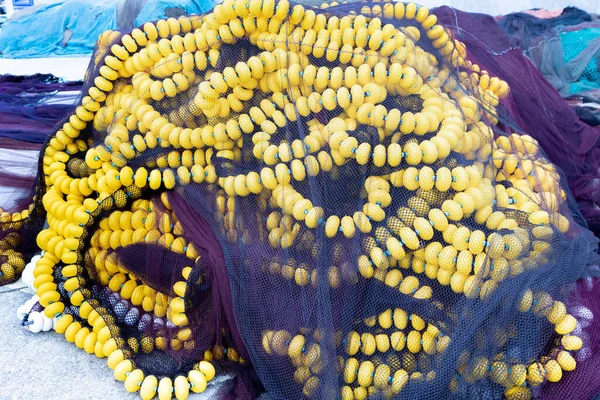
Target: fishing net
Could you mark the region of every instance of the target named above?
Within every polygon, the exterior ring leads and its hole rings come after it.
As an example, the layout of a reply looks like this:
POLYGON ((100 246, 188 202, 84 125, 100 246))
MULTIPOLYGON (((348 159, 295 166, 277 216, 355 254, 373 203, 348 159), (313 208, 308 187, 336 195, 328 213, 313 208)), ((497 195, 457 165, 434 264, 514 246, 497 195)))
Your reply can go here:
POLYGON ((8 148, 11 141, 17 141, 38 144, 38 150, 49 135, 54 133, 54 125, 72 110, 74 102, 78 100, 81 88, 81 82, 64 82, 52 75, 37 74, 32 76, 20 76, 4 75, 0 76, 0 141, 0 148, 8 148))
MULTIPOLYGON (((599 181, 600 151, 598 130, 582 122, 576 112, 565 102, 561 100, 561 95, 548 83, 553 83, 542 66, 539 70, 526 58, 521 50, 512 46, 512 37, 506 35, 492 17, 486 15, 468 13, 446 7, 440 7, 434 11, 439 19, 457 38, 465 43, 468 49, 468 59, 484 67, 490 73, 500 76, 509 84, 510 92, 497 109, 499 113, 511 114, 509 119, 514 121, 522 129, 537 140, 550 161, 559 167, 566 176, 568 184, 589 227, 598 237, 600 230, 600 190, 599 181)), ((546 43, 547 47, 555 41, 550 41, 546 43)))
POLYGON ((572 7, 566 7, 560 15, 553 18, 544 19, 523 13, 510 14, 500 19, 498 23, 509 36, 511 47, 520 48, 540 70, 551 84, 565 97, 586 95, 590 97, 597 97, 597 92, 600 86, 600 73, 597 67, 597 54, 600 44, 599 36, 600 32, 597 18, 590 15, 585 11, 572 7))
POLYGON ((140 392, 142 399, 186 399, 190 393, 202 392, 216 373, 234 373, 235 383, 222 389, 223 398, 301 399, 429 398, 528 399, 552 393, 569 393, 586 381, 579 394, 595 395, 599 390, 594 378, 598 336, 591 329, 597 326, 596 239, 586 228, 559 169, 547 160, 537 141, 522 130, 502 103, 511 90, 506 82, 467 59, 467 49, 424 7, 401 3, 366 3, 313 7, 272 0, 227 0, 208 14, 148 23, 128 33, 108 32, 94 55, 81 102, 42 149, 35 198, 29 210, 2 214, 2 234, 9 260, 2 265, 3 279, 13 279, 36 243, 44 252, 34 268, 34 285, 46 318, 54 318, 54 329, 75 345, 106 360, 127 391, 140 392))
POLYGON ((571 78, 570 94, 579 93, 600 88, 600 69, 598 63, 598 52, 600 49, 600 27, 590 27, 575 31, 564 32, 560 34, 561 41, 565 52, 565 57, 564 61, 571 78))

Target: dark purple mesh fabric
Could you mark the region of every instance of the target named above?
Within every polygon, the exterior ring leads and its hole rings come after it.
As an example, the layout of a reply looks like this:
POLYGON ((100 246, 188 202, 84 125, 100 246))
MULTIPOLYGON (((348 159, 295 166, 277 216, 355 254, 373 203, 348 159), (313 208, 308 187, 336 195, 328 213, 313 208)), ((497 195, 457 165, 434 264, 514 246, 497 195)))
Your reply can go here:
POLYGON ((56 123, 72 110, 72 105, 44 105, 34 106, 18 105, 12 106, 0 105, 0 136, 26 142, 41 144, 46 140, 47 136, 51 134, 56 123))
POLYGON ((80 91, 82 87, 82 82, 64 82, 60 79, 50 74, 37 74, 29 76, 0 75, 0 98, 4 102, 16 104, 32 104, 39 100, 39 98, 21 96, 25 93, 34 94, 41 96, 45 95, 47 97, 52 95, 52 92, 69 91, 80 91))
MULTIPOLYGON (((66 286, 65 268, 76 266, 81 295, 106 322, 116 346, 147 375, 176 378, 202 359, 212 360, 219 373, 233 372, 237 379, 219 394, 225 399, 337 399, 347 387, 343 400, 371 398, 443 399, 499 399, 508 394, 511 400, 541 398, 554 390, 563 399, 575 392, 574 386, 589 382, 580 399, 598 394, 594 385, 598 353, 597 284, 587 284, 598 275, 598 239, 586 228, 567 182, 595 172, 595 134, 568 113, 559 97, 523 57, 509 49, 490 18, 442 8, 435 11, 442 22, 467 44, 468 55, 485 69, 507 81, 513 91, 496 113, 473 100, 481 94, 468 66, 452 64, 427 38, 427 29, 416 28, 414 20, 397 20, 382 12, 383 2, 336 5, 314 13, 340 19, 361 13, 402 30, 402 37, 412 38, 400 64, 429 64, 444 71, 414 80, 446 93, 439 112, 448 120, 466 118, 450 153, 428 164, 436 171, 474 166, 491 190, 462 199, 466 207, 475 196, 508 221, 503 225, 477 221, 474 215, 452 219, 453 229, 435 231, 429 239, 404 240, 417 215, 434 226, 428 211, 459 194, 462 190, 413 187, 418 178, 402 180, 409 168, 427 171, 427 162, 408 162, 409 153, 401 152, 402 163, 376 165, 372 154, 363 165, 353 159, 331 162, 339 143, 323 139, 320 173, 305 175, 275 193, 261 177, 261 193, 238 193, 230 178, 275 167, 253 153, 259 140, 259 123, 232 145, 240 153, 226 158, 206 142, 186 154, 187 146, 163 140, 125 160, 136 173, 161 171, 157 189, 151 189, 145 180, 116 189, 98 184, 83 206, 90 216, 78 244, 76 265, 57 264, 53 272, 67 314, 80 324, 89 325, 66 286), (583 340, 583 350, 571 352, 580 360, 575 373, 565 372, 559 384, 537 380, 534 362, 555 359, 562 345, 547 314, 561 303, 577 320, 576 334, 583 340), (343 227, 328 237, 324 223, 329 215, 349 216, 351 227, 367 225, 352 214, 372 203, 368 192, 376 176, 388 183, 389 201, 386 218, 367 220, 373 230, 345 235, 343 227), (424 251, 434 241, 451 250, 459 227, 484 234, 479 260, 462 263, 477 289, 451 284, 459 253, 441 258, 441 251, 424 251), (292 188, 324 213, 311 228, 294 214, 297 197, 287 197, 292 188), (506 191, 518 197, 519 185, 529 185, 537 191, 521 201, 553 214, 541 223, 533 212, 516 209, 506 191), (191 159, 204 175, 202 184, 178 176, 172 189, 167 189, 167 174, 191 159), (144 298, 158 298, 148 309, 124 295, 125 281, 144 287, 144 298), (403 256, 374 265, 378 250, 390 257, 389 237, 402 239, 403 256), (564 170, 564 176, 542 157, 534 157, 526 146, 537 147, 531 138, 518 139, 511 134, 534 136, 548 156, 564 170), (514 383, 508 375, 524 365, 533 365, 532 380, 514 383), (186 328, 173 324, 173 302, 185 305, 186 328), (370 367, 389 366, 388 375, 374 387, 370 367), (506 244, 494 241, 495 258, 488 255, 492 231, 507 238, 506 244), (350 368, 353 360, 362 365, 360 382, 343 375, 359 373, 350 368), (291 349, 292 339, 301 336, 305 344, 291 349), (283 240, 283 232, 295 235, 291 245, 283 240), (139 350, 149 338, 154 344, 149 351, 139 350), (436 345, 424 351, 428 333, 436 345), (405 376, 400 392, 389 390, 405 376), (179 339, 179 334, 189 328, 191 339, 179 339), (502 155, 500 137, 510 143, 502 155), (524 165, 533 160, 539 163, 527 172, 524 165), (186 284, 184 294, 174 290, 180 282, 186 284), (415 51, 415 43, 432 56, 415 51), (385 341, 374 346, 375 336, 385 341), (350 345, 361 348, 350 354, 350 345)), ((337 117, 350 119, 345 134, 363 144, 400 145, 406 150, 439 134, 439 124, 425 120, 432 132, 386 135, 369 118, 353 125, 358 110, 324 109, 313 94, 325 92, 311 86, 294 92, 280 76, 282 92, 292 111, 268 138, 277 144, 305 139, 315 131, 333 135, 325 126, 337 117), (312 108, 303 117, 299 111, 310 95, 312 108)), ((136 92, 164 118, 189 129, 212 129, 243 114, 276 102, 272 92, 279 82, 275 73, 261 81, 242 109, 224 117, 212 115, 193 102, 195 95, 204 100, 200 82, 207 80, 207 70, 194 66, 195 78, 188 90, 160 101, 136 92)), ((81 133, 87 149, 71 154, 65 170, 70 178, 102 177, 125 158, 107 138, 137 112, 125 106, 116 112, 114 95, 81 133), (84 165, 88 148, 110 155, 100 169, 84 165)), ((215 43, 221 53, 199 54, 199 62, 211 61, 210 73, 219 73, 266 50, 273 37, 236 38, 235 43, 215 43)), ((42 151, 34 212, 22 236, 31 244, 45 221, 64 211, 41 199, 59 202, 64 189, 54 182, 48 194, 43 170, 46 161, 42 151)), ((421 110, 426 99, 390 84, 388 97, 374 101, 387 109, 399 109, 407 119, 421 110)), ((89 69, 84 91, 92 87, 111 44, 121 47, 123 34, 115 32, 98 48, 89 69)), ((276 43, 291 56, 273 61, 281 73, 300 46, 292 36, 276 43)), ((310 54, 305 61, 317 68, 346 68, 350 64, 310 54)), ((129 125, 120 145, 147 133, 151 120, 129 125)), ((573 188, 580 205, 595 204, 595 193, 585 194, 576 183, 573 188)), ((376 79, 391 80, 385 72, 393 56, 382 56, 376 79)), ((133 78, 119 78, 115 91, 132 85, 133 78)), ((367 95, 360 84, 355 97, 375 95, 377 88, 367 95)), ((129 88, 118 94, 134 105, 138 99, 127 98, 129 88)), ((421 160, 426 153, 419 148, 410 154, 421 160)), ((3 222, 0 232, 6 235, 14 228, 3 222)), ((376 73, 369 70, 360 77, 369 81, 376 73)), ((161 76, 160 65, 146 73, 161 76)), ((595 212, 584 211, 593 225, 595 212)), ((319 46, 307 45, 310 51, 319 54, 319 46)), ((348 69, 348 81, 359 72, 348 69)), ((366 58, 356 66, 368 66, 366 58)), ((451 183, 458 177, 445 175, 451 183)))
MULTIPOLYGON (((226 263, 226 259, 219 241, 214 232, 214 223, 209 212, 197 198, 195 192, 185 193, 169 192, 169 202, 185 230, 185 237, 192 242, 198 244, 201 259, 197 265, 206 281, 207 289, 195 303, 199 314, 205 314, 209 308, 215 313, 211 320, 206 320, 202 327, 203 335, 210 332, 211 336, 206 344, 233 345, 243 359, 249 360, 250 356, 238 327, 241 322, 236 321, 233 303, 232 289, 226 263)), ((234 375, 234 382, 225 385, 219 392, 219 398, 226 400, 248 400, 256 398, 264 389, 252 366, 233 367, 229 365, 228 371, 234 375)))
MULTIPOLYGON (((11 174, 11 169, 18 168, 26 168, 30 165, 25 162, 13 161, 15 162, 4 162, 5 166, 0 166, 0 186, 4 188, 26 188, 30 192, 35 180, 35 176, 26 176, 16 175, 13 171, 11 174)), ((31 172, 35 175, 35 170, 31 172)))
POLYGON ((503 101, 504 111, 526 132, 540 142, 549 159, 564 171, 570 187, 591 229, 598 234, 600 230, 600 211, 597 206, 600 201, 600 129, 581 122, 575 111, 568 105, 519 49, 511 47, 509 38, 491 16, 464 12, 446 7, 442 7, 435 10, 437 16, 458 38, 466 44, 470 58, 492 73, 506 80, 511 88, 510 97, 503 101))
POLYGON ((198 250, 201 258, 199 267, 203 272, 211 291, 211 302, 215 315, 210 328, 215 330, 214 340, 218 340, 218 333, 225 330, 243 359, 248 359, 249 355, 235 323, 232 302, 232 295, 224 255, 207 217, 200 209, 194 207, 195 203, 192 196, 187 203, 185 198, 174 191, 169 196, 170 203, 175 211, 185 230, 185 237, 192 242, 198 244, 198 250))
POLYGON ((55 76, 46 74, 39 74, 31 76, 0 75, 0 138, 10 138, 26 142, 43 144, 50 133, 54 133, 54 126, 72 110, 74 102, 83 86, 82 82, 63 82, 55 76), (75 92, 64 97, 63 92, 75 92))
POLYGON ((4 138, 0 138, 0 149, 7 149, 30 150, 35 150, 39 151, 43 144, 23 142, 15 139, 4 138))
POLYGON ((152 244, 133 244, 129 246, 118 248, 116 251, 120 260, 126 268, 140 278, 155 290, 172 295, 172 284, 176 282, 173 278, 179 276, 184 267, 190 264, 190 261, 184 256, 158 245, 152 244), (165 265, 169 265, 169 268, 161 268, 165 265))
MULTIPOLYGON (((56 124, 67 116, 73 110, 73 104, 79 96, 84 82, 65 82, 51 74, 37 74, 29 76, 0 75, 0 150, 39 150, 48 139, 55 131, 56 124)), ((37 166, 31 163, 31 157, 20 157, 16 154, 8 159, 2 156, 2 162, 0 166, 0 186, 4 189, 0 195, 0 206, 10 211, 17 211, 27 207, 31 202, 33 194, 32 189, 36 180, 37 166)))

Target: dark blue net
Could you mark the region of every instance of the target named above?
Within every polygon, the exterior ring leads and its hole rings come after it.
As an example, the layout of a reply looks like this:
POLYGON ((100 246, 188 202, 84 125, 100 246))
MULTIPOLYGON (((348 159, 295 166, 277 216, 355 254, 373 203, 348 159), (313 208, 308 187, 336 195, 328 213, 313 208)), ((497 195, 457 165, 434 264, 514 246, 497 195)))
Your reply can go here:
POLYGON ((216 371, 235 373, 236 381, 220 393, 223 398, 320 399, 408 398, 525 399, 576 392, 581 399, 598 393, 591 377, 597 361, 597 283, 597 240, 587 228, 568 185, 577 170, 585 146, 562 136, 559 127, 573 115, 540 120, 564 104, 524 59, 505 52, 503 37, 476 37, 489 20, 443 8, 430 15, 428 8, 402 3, 354 3, 315 8, 285 2, 228 0, 206 15, 157 21, 127 33, 106 33, 93 58, 80 106, 58 128, 41 153, 38 195, 33 206, 36 216, 1 214, 8 224, 49 221, 36 238, 45 255, 37 262, 35 286, 47 317, 56 317, 56 330, 81 348, 107 358, 116 378, 145 398, 186 398, 189 391, 202 391, 216 371), (564 173, 547 159, 568 144, 564 173), (64 151, 75 141, 82 145, 76 152, 64 151))

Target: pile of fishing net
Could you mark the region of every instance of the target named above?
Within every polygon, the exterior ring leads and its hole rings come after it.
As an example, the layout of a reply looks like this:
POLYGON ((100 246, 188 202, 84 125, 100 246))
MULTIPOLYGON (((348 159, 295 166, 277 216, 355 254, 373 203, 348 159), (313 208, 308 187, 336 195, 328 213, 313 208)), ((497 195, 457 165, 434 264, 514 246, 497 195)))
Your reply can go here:
POLYGON ((44 251, 33 272, 40 311, 69 342, 107 361, 116 379, 145 399, 186 399, 190 393, 203 392, 216 373, 235 373, 235 387, 226 387, 220 395, 230 398, 319 399, 412 398, 494 398, 525 399, 551 395, 590 396, 599 392, 593 376, 598 359, 593 277, 597 240, 584 226, 559 170, 546 159, 536 140, 521 130, 501 103, 510 90, 506 82, 467 59, 467 49, 424 7, 401 3, 333 4, 321 9, 275 0, 227 0, 206 15, 159 20, 127 33, 109 32, 95 54, 79 106, 58 127, 41 152, 35 199, 27 210, 1 214, 2 282, 14 281, 37 246, 44 251))

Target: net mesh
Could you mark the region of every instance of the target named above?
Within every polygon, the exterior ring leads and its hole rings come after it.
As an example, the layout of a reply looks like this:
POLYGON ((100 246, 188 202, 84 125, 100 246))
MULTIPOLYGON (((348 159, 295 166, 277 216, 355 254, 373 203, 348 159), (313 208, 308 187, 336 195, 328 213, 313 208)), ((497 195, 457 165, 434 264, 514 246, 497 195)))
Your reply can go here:
MULTIPOLYGON (((401 3, 333 4, 321 9, 282 1, 228 0, 205 15, 156 21, 127 33, 110 32, 102 37, 87 75, 84 96, 74 112, 61 123, 40 154, 39 182, 32 206, 24 212, 2 214, 2 240, 19 251, 15 238, 38 234, 36 240, 21 240, 22 254, 36 243, 45 253, 36 263, 34 284, 46 317, 56 317, 55 330, 84 350, 104 358, 128 391, 139 391, 143 399, 186 398, 190 392, 202 392, 217 371, 234 371, 237 382, 220 393, 225 398, 443 398, 529 399, 550 391, 568 393, 591 369, 569 377, 594 363, 598 339, 587 331, 596 324, 595 307, 575 282, 599 274, 593 266, 597 241, 585 227, 559 169, 547 160, 537 141, 522 130, 501 103, 509 93, 508 83, 469 60, 465 46, 424 7, 401 3)), ((20 268, 7 249, 9 260, 1 265, 4 279, 17 276, 20 268)), ((599 389, 588 385, 590 397, 599 389)))
POLYGON ((571 63, 575 64, 579 60, 583 65, 574 68, 573 79, 570 89, 571 94, 583 92, 596 89, 600 86, 600 69, 598 65, 597 53, 600 45, 598 38, 600 35, 600 28, 593 28, 592 27, 576 31, 564 32, 560 34, 562 45, 565 50, 564 62, 568 65, 571 63))
POLYGON ((541 18, 525 13, 515 13, 504 16, 497 22, 508 35, 511 46, 522 49, 523 53, 532 61, 550 83, 565 97, 579 96, 596 97, 599 83, 596 58, 599 44, 598 38, 598 25, 597 18, 580 9, 572 7, 566 7, 559 16, 548 18, 541 18))

